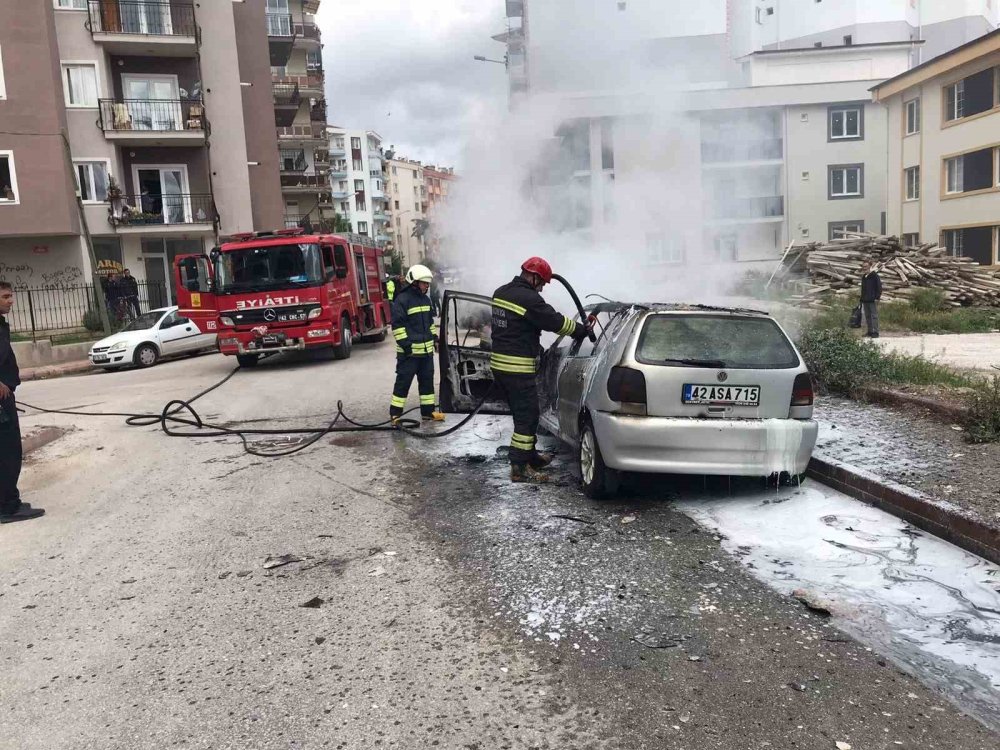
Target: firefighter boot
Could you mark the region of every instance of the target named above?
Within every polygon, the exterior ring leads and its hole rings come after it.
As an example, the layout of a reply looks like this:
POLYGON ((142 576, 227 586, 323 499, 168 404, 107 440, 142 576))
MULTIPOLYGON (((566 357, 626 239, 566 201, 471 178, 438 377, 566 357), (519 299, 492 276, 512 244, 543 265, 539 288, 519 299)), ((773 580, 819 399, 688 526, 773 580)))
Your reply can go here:
POLYGON ((529 460, 529 464, 535 469, 542 469, 550 465, 554 459, 554 455, 550 453, 535 451, 533 455, 529 460))
POLYGON ((535 469, 529 464, 511 464, 511 481, 514 483, 545 483, 549 481, 548 475, 535 469))
POLYGON ((433 421, 438 422, 442 422, 446 420, 446 415, 439 411, 435 410, 432 414, 428 415, 423 415, 421 419, 425 422, 429 422, 433 421))

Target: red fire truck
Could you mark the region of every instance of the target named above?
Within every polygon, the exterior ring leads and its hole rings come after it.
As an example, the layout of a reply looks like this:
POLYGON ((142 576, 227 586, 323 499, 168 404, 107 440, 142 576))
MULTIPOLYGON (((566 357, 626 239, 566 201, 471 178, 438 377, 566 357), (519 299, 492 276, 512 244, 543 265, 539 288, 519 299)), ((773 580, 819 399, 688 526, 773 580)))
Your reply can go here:
POLYGON ((383 296, 381 251, 369 238, 356 235, 305 234, 301 228, 246 234, 228 237, 208 255, 186 255, 175 258, 174 273, 180 314, 193 320, 204 333, 217 333, 221 353, 236 356, 241 366, 255 366, 261 357, 280 352, 326 347, 333 348, 336 358, 349 358, 354 341, 383 341, 391 322, 389 304, 383 296))

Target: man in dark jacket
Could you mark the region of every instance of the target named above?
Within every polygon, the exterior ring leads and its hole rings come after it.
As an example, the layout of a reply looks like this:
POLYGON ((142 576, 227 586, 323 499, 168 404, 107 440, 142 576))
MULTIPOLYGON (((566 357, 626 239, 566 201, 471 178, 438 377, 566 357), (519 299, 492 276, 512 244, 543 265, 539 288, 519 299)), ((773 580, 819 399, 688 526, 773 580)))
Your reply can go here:
POLYGON ((862 266, 861 293, 861 300, 864 318, 867 324, 866 337, 879 338, 878 303, 882 295, 882 284, 879 275, 874 270, 872 261, 866 260, 862 266))
POLYGON ((10 328, 5 316, 9 314, 14 304, 14 292, 11 284, 0 280, 0 523, 8 523, 40 517, 45 511, 21 502, 17 485, 22 465, 22 446, 14 394, 16 387, 20 384, 18 364, 11 343, 10 328))
POLYGON ((551 457, 536 450, 537 434, 540 413, 536 377, 541 331, 547 331, 580 339, 588 335, 588 327, 563 316, 544 301, 538 291, 552 279, 552 269, 544 259, 533 257, 523 263, 521 275, 495 291, 492 301, 492 343, 491 364, 494 380, 506 397, 513 417, 514 431, 510 445, 511 481, 516 482, 547 482, 547 476, 537 470, 551 463, 551 457))
POLYGON ((393 335, 395 339, 397 356, 396 379, 390 406, 390 417, 394 425, 398 425, 404 411, 408 393, 414 377, 418 379, 418 386, 421 414, 424 421, 444 421, 445 417, 437 408, 434 383, 434 353, 438 329, 433 319, 430 299, 427 294, 431 284, 432 274, 424 265, 414 265, 406 273, 407 286, 396 292, 391 308, 393 335))
POLYGON ((131 313, 132 317, 138 317, 140 313, 138 284, 136 279, 131 275, 130 270, 126 268, 119 282, 119 289, 125 304, 126 311, 131 313))

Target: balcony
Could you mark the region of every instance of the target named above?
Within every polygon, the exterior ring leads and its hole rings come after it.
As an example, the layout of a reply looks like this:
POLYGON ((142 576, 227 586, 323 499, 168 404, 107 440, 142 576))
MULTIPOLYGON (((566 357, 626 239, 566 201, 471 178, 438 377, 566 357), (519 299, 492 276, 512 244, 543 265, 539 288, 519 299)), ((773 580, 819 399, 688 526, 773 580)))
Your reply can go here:
POLYGON ((173 100, 101 99, 99 103, 99 126, 103 129, 106 139, 121 145, 159 146, 195 146, 204 144, 208 127, 203 102, 199 99, 173 100))
POLYGON ((283 172, 280 177, 282 193, 315 193, 318 191, 325 191, 329 189, 329 180, 325 174, 305 175, 296 175, 283 172))
POLYGON ((328 152, 323 150, 315 150, 313 154, 313 158, 315 166, 318 170, 321 168, 328 171, 330 164, 330 158, 328 152))
POLYGON ((713 203, 709 208, 708 213, 710 220, 714 223, 761 223, 779 221, 784 218, 784 196, 763 196, 748 198, 726 198, 713 203))
POLYGON ((105 50, 112 54, 149 56, 192 57, 197 55, 200 34, 195 19, 194 3, 177 0, 156 2, 135 0, 88 0, 88 26, 94 42, 102 45, 105 50))
POLYGON ((320 100, 310 107, 310 121, 319 122, 325 123, 326 121, 327 109, 325 100, 320 100))
POLYGON ((370 161, 376 161, 381 162, 383 158, 382 152, 370 148, 368 152, 368 157, 370 161))
POLYGON ((266 21, 270 60, 270 65, 279 67, 287 64, 291 54, 295 39, 295 27, 290 14, 282 13, 266 13, 266 21))
POLYGON ((343 144, 330 143, 329 152, 332 157, 341 157, 346 156, 346 150, 343 144))
POLYGON ((299 75, 272 76, 272 84, 277 85, 293 85, 298 86, 300 93, 303 97, 308 97, 321 98, 325 97, 325 83, 323 75, 313 74, 299 75))
POLYGON ((306 170, 308 166, 303 149, 297 150, 279 150, 279 170, 282 175, 293 174, 303 174, 306 170))
POLYGON ((353 193, 345 190, 335 189, 331 191, 331 195, 334 200, 346 200, 352 197, 353 193))
POLYGON ((751 141, 715 142, 702 142, 701 147, 702 161, 706 164, 739 163, 744 162, 780 162, 783 158, 783 140, 779 138, 771 138, 751 141))
POLYGON ((321 46, 321 33, 319 28, 316 24, 308 22, 294 24, 296 39, 304 46, 321 46))
POLYGON ((118 233, 140 233, 172 231, 189 233, 193 231, 214 232, 216 213, 212 194, 178 194, 152 195, 147 193, 142 195, 125 195, 112 201, 108 220, 118 233))
POLYGON ((308 143, 313 145, 326 143, 325 125, 309 124, 311 125, 294 125, 277 128, 277 135, 280 142, 285 142, 308 143))
POLYGON ((302 98, 297 85, 293 84, 272 84, 275 114, 275 125, 284 127, 292 125, 298 112, 302 98))

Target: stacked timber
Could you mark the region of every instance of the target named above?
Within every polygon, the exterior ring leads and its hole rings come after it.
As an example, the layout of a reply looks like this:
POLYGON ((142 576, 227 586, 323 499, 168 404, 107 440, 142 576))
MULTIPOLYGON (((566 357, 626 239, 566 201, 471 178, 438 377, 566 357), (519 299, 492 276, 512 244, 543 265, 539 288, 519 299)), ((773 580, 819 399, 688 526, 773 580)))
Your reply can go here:
POLYGON ((897 238, 865 234, 852 235, 825 243, 813 243, 792 248, 783 261, 785 269, 784 283, 795 290, 790 302, 807 307, 823 307, 838 297, 854 300, 859 296, 863 262, 871 260, 882 281, 884 302, 905 300, 919 288, 938 289, 950 305, 957 306, 1000 306, 1000 275, 970 258, 952 256, 947 249, 933 244, 926 244, 916 247, 904 247, 897 238), (795 282, 789 277, 797 273, 805 275, 795 282))

